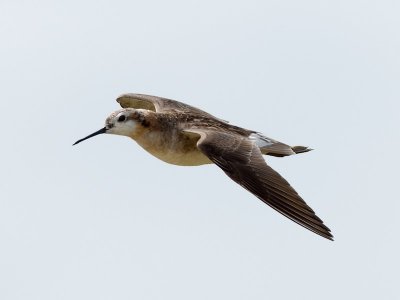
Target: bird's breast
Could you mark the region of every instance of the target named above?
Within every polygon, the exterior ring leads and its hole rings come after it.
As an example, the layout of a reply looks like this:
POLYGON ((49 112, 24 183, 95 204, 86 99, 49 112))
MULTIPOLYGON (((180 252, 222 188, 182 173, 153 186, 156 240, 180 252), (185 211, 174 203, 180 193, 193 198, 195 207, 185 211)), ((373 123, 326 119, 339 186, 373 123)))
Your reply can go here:
POLYGON ((139 137, 135 138, 136 142, 149 153, 163 161, 171 164, 183 166, 195 166, 212 163, 207 156, 204 155, 197 147, 197 139, 176 131, 171 132, 149 131, 139 137))

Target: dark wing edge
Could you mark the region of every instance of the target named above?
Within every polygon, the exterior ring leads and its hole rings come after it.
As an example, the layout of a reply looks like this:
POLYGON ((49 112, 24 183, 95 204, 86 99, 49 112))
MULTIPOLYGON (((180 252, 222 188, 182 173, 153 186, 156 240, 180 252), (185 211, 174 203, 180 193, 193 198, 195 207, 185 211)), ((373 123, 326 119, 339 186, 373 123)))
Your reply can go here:
POLYGON ((202 110, 192 106, 175 100, 155 96, 140 94, 129 93, 121 95, 117 98, 117 102, 124 108, 147 109, 156 112, 167 112, 172 111, 184 113, 188 113, 199 114, 205 116, 216 119, 223 122, 228 123, 227 121, 218 118, 202 110))
POLYGON ((223 170, 230 178, 253 194, 265 203, 280 213, 296 223, 317 234, 329 240, 334 240, 330 230, 307 204, 281 175, 267 165, 258 146, 252 141, 245 137, 225 132, 220 132, 213 130, 191 129, 187 132, 199 133, 200 138, 197 144, 198 148, 213 162, 223 170))

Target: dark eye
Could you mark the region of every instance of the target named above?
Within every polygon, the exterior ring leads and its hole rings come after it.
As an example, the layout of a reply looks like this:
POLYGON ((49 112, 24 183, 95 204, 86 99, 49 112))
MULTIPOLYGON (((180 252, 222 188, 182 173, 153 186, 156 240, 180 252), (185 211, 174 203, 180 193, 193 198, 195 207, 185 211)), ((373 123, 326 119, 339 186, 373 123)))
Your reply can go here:
POLYGON ((118 122, 124 122, 126 120, 126 116, 125 115, 122 115, 118 118, 118 122))

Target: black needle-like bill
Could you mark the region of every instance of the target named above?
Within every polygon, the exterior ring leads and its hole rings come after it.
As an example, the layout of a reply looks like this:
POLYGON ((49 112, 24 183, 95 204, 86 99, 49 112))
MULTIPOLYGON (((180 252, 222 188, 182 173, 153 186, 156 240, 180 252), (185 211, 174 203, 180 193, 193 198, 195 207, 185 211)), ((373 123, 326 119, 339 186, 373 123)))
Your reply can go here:
POLYGON ((75 145, 81 142, 97 135, 102 134, 106 132, 106 127, 103 128, 87 136, 86 137, 79 140, 74 143, 73 145, 75 145))

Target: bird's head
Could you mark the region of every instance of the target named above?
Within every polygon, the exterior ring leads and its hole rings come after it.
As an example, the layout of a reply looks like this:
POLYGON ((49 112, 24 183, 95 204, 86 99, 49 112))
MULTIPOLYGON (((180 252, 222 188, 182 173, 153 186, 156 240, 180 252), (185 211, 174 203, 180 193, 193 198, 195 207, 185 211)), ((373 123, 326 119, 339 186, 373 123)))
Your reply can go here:
POLYGON ((147 127, 150 125, 146 119, 147 110, 130 108, 126 108, 114 112, 108 117, 105 122, 105 126, 99 130, 75 142, 73 145, 75 145, 85 140, 95 136, 103 133, 120 135, 127 136, 133 138, 145 127, 147 127))

